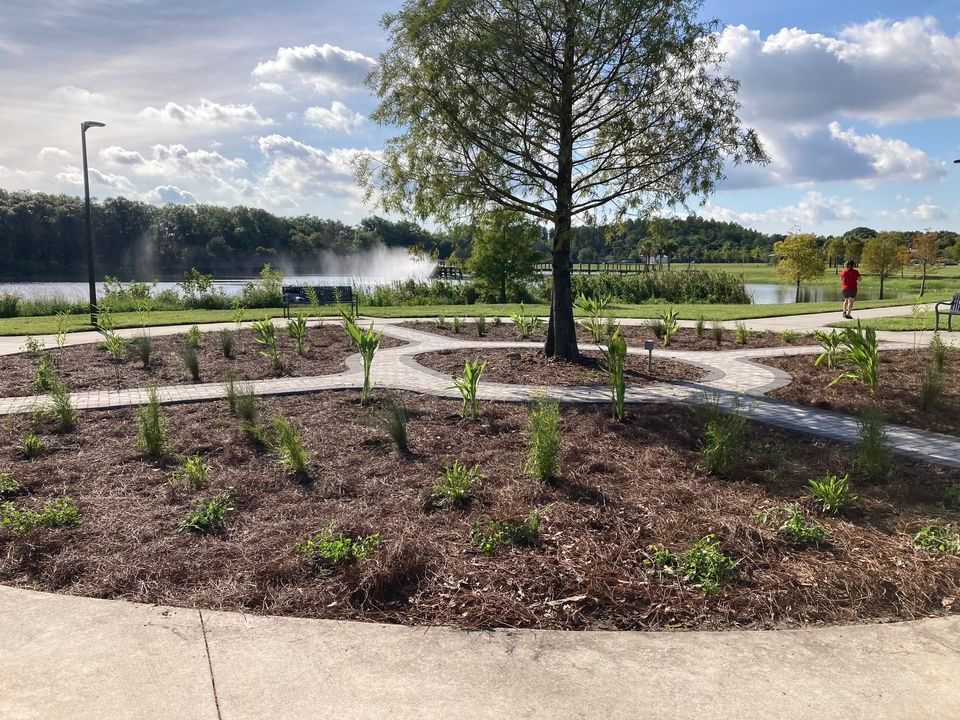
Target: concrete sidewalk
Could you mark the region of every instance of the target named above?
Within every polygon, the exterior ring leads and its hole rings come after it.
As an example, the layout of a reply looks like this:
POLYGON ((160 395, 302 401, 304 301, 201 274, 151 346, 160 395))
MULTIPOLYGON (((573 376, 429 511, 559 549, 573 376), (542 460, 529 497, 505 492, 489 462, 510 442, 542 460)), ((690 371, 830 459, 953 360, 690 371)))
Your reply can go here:
POLYGON ((906 623, 782 631, 677 633, 513 631, 475 632, 257 616, 167 608, 38 593, 0 586, 0 716, 7 720, 270 720, 419 718, 426 719, 569 718, 795 720, 960 718, 960 617, 906 623))

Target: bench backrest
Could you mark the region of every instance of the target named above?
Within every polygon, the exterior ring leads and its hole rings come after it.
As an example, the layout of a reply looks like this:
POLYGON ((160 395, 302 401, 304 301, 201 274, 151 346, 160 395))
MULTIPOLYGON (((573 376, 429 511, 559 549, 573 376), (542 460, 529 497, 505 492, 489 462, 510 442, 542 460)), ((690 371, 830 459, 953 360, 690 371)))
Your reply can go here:
POLYGON ((960 293, 955 293, 951 303, 950 310, 952 314, 960 314, 960 293))
MULTIPOLYGON (((354 297, 352 286, 317 286, 312 288, 316 293, 320 305, 332 305, 338 302, 345 304, 352 304, 354 297)), ((311 302, 306 292, 309 286, 283 286, 282 291, 284 304, 303 304, 311 302)))

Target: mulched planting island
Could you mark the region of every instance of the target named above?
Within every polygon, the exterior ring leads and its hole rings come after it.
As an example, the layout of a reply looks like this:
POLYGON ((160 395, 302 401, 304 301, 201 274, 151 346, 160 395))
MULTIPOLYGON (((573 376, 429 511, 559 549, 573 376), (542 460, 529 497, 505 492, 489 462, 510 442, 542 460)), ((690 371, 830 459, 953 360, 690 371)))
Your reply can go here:
MULTIPOLYGON (((416 357, 417 362, 427 367, 452 376, 462 375, 465 361, 477 359, 488 363, 480 381, 514 384, 568 386, 608 384, 609 377, 602 355, 598 352, 582 352, 579 363, 548 359, 539 350, 526 349, 478 348, 469 350, 450 350, 421 354, 416 357)), ((627 355, 624 376, 628 384, 646 384, 668 381, 697 380, 707 375, 707 371, 697 366, 659 357, 655 353, 652 372, 648 372, 647 358, 634 355, 627 355)))
POLYGON ((813 364, 817 355, 770 358, 764 358, 762 362, 784 370, 794 377, 790 385, 768 394, 775 397, 814 407, 858 415, 870 404, 876 402, 883 408, 886 420, 890 422, 960 436, 960 352, 953 350, 946 353, 942 394, 938 402, 927 410, 921 410, 920 402, 923 379, 931 362, 931 351, 923 350, 886 351, 880 352, 879 389, 874 398, 860 381, 846 379, 828 388, 833 379, 851 367, 842 361, 834 370, 827 369, 825 363, 818 367, 813 364))
POLYGON ((74 432, 58 435, 40 427, 43 449, 39 457, 26 461, 16 449, 37 420, 22 416, 1 424, 3 467, 26 491, 9 499, 14 508, 39 510, 45 502, 69 495, 76 502, 82 525, 62 529, 36 528, 16 537, 0 526, 0 582, 25 588, 179 606, 298 616, 430 625, 580 629, 752 628, 907 619, 952 613, 960 609, 960 558, 917 548, 913 535, 937 517, 960 524, 960 515, 942 504, 949 483, 960 480, 957 473, 911 461, 898 463, 888 482, 871 485, 851 475, 860 502, 844 516, 823 518, 803 496, 807 478, 851 470, 852 449, 749 424, 741 466, 728 481, 709 476, 698 468, 704 421, 682 406, 632 406, 626 423, 611 421, 608 407, 563 407, 562 478, 544 486, 523 474, 528 407, 523 404, 482 403, 480 422, 460 421, 458 401, 401 394, 409 420, 410 457, 399 454, 376 423, 382 407, 360 408, 356 391, 261 399, 261 424, 281 413, 299 429, 311 458, 309 479, 286 476, 276 456, 251 440, 221 401, 166 407, 172 453, 203 456, 210 470, 202 489, 171 483, 176 465, 149 462, 135 449, 135 409, 83 413, 74 432), (652 567, 655 543, 679 553, 710 533, 735 564, 735 578, 714 592, 652 567), (827 528, 827 541, 818 546, 797 545, 753 519, 754 510, 785 501, 800 501, 804 513, 827 528), (368 556, 338 565, 307 561, 293 547, 329 524, 334 537, 382 537, 362 544, 368 556), (473 501, 461 508, 441 507, 427 499, 445 465, 455 459, 480 469, 473 501), (482 553, 471 531, 488 532, 491 520, 522 521, 539 507, 541 528, 528 545, 505 545, 490 555, 482 553), (203 534, 176 529, 197 499, 225 496, 232 508, 221 531, 203 534))
MULTIPOLYGON (((720 345, 714 339, 708 322, 703 337, 698 337, 693 328, 682 328, 671 340, 669 350, 723 351, 788 346, 815 345, 808 335, 798 334, 785 340, 777 333, 766 331, 750 331, 747 341, 741 344, 736 342, 736 332, 724 329, 720 345)), ((433 321, 413 321, 402 323, 401 326, 456 339, 471 341, 481 340, 486 341, 543 342, 545 338, 545 327, 526 339, 519 337, 512 323, 504 322, 498 326, 487 320, 486 335, 479 337, 474 322, 465 322, 459 333, 453 333, 449 319, 445 327, 439 329, 433 321)), ((643 347, 645 340, 654 340, 659 349, 664 345, 647 326, 641 325, 621 325, 621 333, 631 347, 643 347)), ((597 347, 590 334, 578 325, 577 336, 582 350, 597 347)))
MULTIPOLYGON (((269 359, 261 354, 263 348, 255 342, 253 330, 246 329, 236 333, 232 358, 223 357, 218 331, 204 332, 198 353, 201 383, 226 382, 232 374, 237 380, 258 380, 286 376, 309 376, 333 374, 346 370, 345 358, 356 353, 340 325, 311 326, 307 328, 303 356, 296 355, 294 342, 282 324, 277 324, 276 335, 283 362, 282 372, 276 372, 269 359)), ((191 384, 193 380, 181 356, 186 335, 156 335, 151 338, 150 369, 145 369, 129 339, 125 361, 114 362, 100 343, 48 349, 58 377, 74 392, 144 387, 151 381, 161 385, 191 384)), ((0 396, 9 397, 43 394, 34 383, 37 362, 25 354, 0 357, 0 396)), ((381 349, 402 345, 401 341, 383 336, 381 349)))

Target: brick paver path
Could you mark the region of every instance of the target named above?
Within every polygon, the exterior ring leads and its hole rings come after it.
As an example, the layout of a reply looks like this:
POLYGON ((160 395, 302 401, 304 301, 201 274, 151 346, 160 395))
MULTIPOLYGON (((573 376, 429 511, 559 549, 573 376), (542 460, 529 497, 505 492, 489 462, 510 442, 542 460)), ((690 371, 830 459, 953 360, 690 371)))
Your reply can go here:
MULTIPOLYGON (((698 365, 709 372, 703 380, 627 387, 628 403, 696 402, 706 398, 718 401, 725 408, 732 408, 737 401, 754 421, 841 441, 851 441, 857 437, 857 418, 767 398, 765 393, 791 382, 788 373, 757 363, 757 359, 796 354, 814 354, 821 351, 817 346, 747 349, 724 351, 674 351, 657 348, 654 355, 698 365)), ((375 386, 459 399, 450 377, 419 365, 416 355, 442 350, 478 348, 511 348, 538 347, 535 343, 454 339, 385 322, 377 325, 386 335, 405 341, 406 345, 378 351, 370 373, 375 386)), ((887 425, 890 442, 896 453, 947 466, 960 467, 960 439, 908 427, 887 425)), ((253 382, 257 395, 281 395, 361 387, 363 378, 359 354, 347 358, 347 371, 334 375, 269 379, 253 382)), ((102 390, 74 394, 71 399, 78 410, 100 409, 139 405, 147 402, 147 388, 114 391, 102 390)), ((162 403, 194 402, 226 397, 225 383, 161 386, 157 392, 162 403)), ((562 402, 598 403, 610 400, 607 386, 583 386, 579 387, 545 387, 546 393, 562 402)), ((540 387, 481 382, 479 388, 480 399, 515 402, 527 400, 540 387)), ((0 398, 0 416, 43 409, 49 400, 44 396, 0 398)), ((902 343, 884 343, 884 349, 908 349, 914 346, 902 343)), ((629 352, 644 355, 643 348, 629 348, 629 352)), ((88 341, 97 339, 92 333, 88 341)))

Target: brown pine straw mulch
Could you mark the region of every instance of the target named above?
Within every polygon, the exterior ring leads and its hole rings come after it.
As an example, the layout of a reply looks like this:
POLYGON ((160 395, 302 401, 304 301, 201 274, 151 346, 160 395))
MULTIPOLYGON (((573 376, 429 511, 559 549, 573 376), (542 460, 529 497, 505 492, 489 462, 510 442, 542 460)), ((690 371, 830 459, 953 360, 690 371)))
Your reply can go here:
MULTIPOLYGON (((469 350, 447 350, 417 355, 416 359, 421 365, 452 376, 462 375, 465 361, 478 359, 487 364, 481 381, 500 383, 563 386, 593 385, 608 384, 609 377, 602 354, 596 351, 582 351, 579 362, 568 362, 546 358, 541 351, 533 349, 478 348, 469 350)), ((699 380, 708 374, 706 370, 697 366, 657 356, 655 351, 652 372, 648 371, 648 358, 628 354, 625 361, 625 380, 629 385, 641 385, 667 381, 699 380)))
MULTIPOLYGON (((198 353, 201 383, 224 382, 232 376, 239 380, 258 380, 286 376, 309 376, 333 374, 346 370, 345 358, 356 353, 340 325, 309 326, 306 333, 303 356, 296 355, 294 339, 289 337, 284 326, 277 325, 276 334, 283 361, 282 372, 275 372, 269 359, 261 354, 262 347, 256 344, 253 330, 246 329, 236 333, 232 358, 223 357, 218 332, 204 332, 198 353)), ((144 387, 151 381, 161 385, 191 384, 193 380, 181 357, 186 335, 153 335, 150 369, 144 369, 135 349, 128 341, 126 359, 119 363, 112 360, 100 343, 71 346, 62 349, 48 348, 58 376, 72 391, 111 390, 144 387)), ((0 398, 42 394, 34 385, 35 361, 23 353, 0 357, 0 398)), ((383 336, 380 347, 385 349, 402 345, 402 341, 383 336)))
POLYGON ((936 517, 960 524, 960 515, 941 504, 948 483, 960 481, 957 472, 910 461, 898 462, 889 482, 869 485, 853 473, 853 486, 863 499, 846 517, 820 519, 830 532, 828 545, 798 548, 752 520, 755 508, 802 497, 807 478, 852 469, 852 449, 751 424, 743 469, 731 480, 718 480, 697 469, 702 423, 691 409, 678 406, 634 406, 626 423, 612 422, 607 407, 563 407, 563 479, 545 486, 523 476, 527 409, 523 404, 482 403, 480 423, 460 421, 458 401, 404 394, 413 456, 401 457, 374 423, 375 410, 361 409, 354 391, 261 399, 262 419, 281 413, 298 426, 313 457, 309 481, 285 476, 274 457, 251 442, 220 401, 166 407, 175 452, 204 455, 210 466, 209 487, 197 492, 169 485, 173 468, 145 461, 134 447, 134 409, 84 413, 76 432, 58 435, 43 431, 44 455, 29 461, 15 451, 34 418, 14 418, 2 424, 2 466, 28 487, 17 506, 39 508, 45 500, 71 494, 84 518, 80 527, 58 530, 39 529, 17 539, 0 528, 0 583, 38 590, 198 608, 422 625, 575 629, 758 628, 900 620, 947 614, 960 609, 960 558, 928 553, 913 545, 913 534, 936 517), (713 595, 656 573, 647 565, 649 547, 657 542, 680 552, 711 532, 737 564, 739 580, 713 595), (291 551, 293 544, 331 522, 346 533, 381 533, 382 548, 372 557, 336 570, 312 565, 291 551), (532 547, 506 547, 493 556, 482 555, 470 539, 471 528, 494 519, 522 519, 536 506, 544 507, 541 537, 532 547), (444 465, 452 459, 481 466, 482 478, 475 502, 463 511, 432 508, 426 499, 444 465), (194 499, 228 491, 236 508, 223 532, 207 536, 175 531, 194 499))
POLYGON ((771 396, 814 407, 856 415, 860 415, 870 404, 877 403, 882 407, 887 421, 940 433, 960 435, 960 351, 951 350, 946 353, 942 394, 934 406, 924 410, 920 408, 921 388, 924 376, 931 363, 931 352, 927 349, 899 351, 884 351, 880 353, 879 388, 875 396, 871 395, 869 389, 857 380, 845 379, 829 388, 832 380, 852 367, 849 363, 842 362, 833 370, 827 369, 825 363, 815 367, 816 355, 770 358, 764 358, 762 362, 786 371, 793 377, 792 381, 788 386, 772 392, 771 396))

